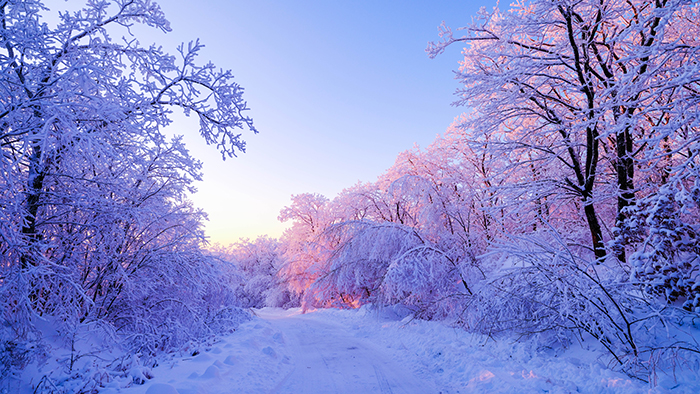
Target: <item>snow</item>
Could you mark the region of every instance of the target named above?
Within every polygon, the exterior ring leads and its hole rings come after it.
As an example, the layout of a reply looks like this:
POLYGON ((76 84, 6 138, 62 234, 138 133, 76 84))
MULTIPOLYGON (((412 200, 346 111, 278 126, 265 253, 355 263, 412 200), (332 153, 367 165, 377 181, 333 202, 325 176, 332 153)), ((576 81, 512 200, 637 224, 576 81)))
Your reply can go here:
POLYGON ((539 350, 534 342, 496 341, 436 322, 420 321, 398 309, 375 310, 367 306, 357 310, 315 310, 304 313, 298 309, 287 310, 272 308, 256 309, 257 318, 240 326, 236 332, 215 341, 201 353, 187 357, 172 357, 149 371, 153 377, 144 384, 125 388, 111 387, 101 393, 150 394, 266 393, 509 393, 515 392, 550 393, 694 393, 700 391, 700 379, 689 371, 675 378, 671 372, 659 372, 656 387, 650 389, 649 385, 608 369, 605 359, 593 342, 576 344, 565 350, 539 350))

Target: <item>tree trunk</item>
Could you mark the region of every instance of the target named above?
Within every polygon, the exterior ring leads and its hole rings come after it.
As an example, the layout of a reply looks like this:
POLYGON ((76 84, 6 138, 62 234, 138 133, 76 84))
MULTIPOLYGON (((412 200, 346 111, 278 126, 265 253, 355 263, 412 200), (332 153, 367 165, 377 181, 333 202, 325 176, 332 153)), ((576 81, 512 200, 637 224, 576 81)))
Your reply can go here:
MULTIPOLYGON (((625 131, 618 133, 616 137, 617 159, 616 166, 618 191, 617 204, 616 228, 624 230, 626 221, 629 217, 629 213, 625 208, 636 205, 633 181, 634 177, 634 164, 632 156, 633 143, 628 127, 625 131)), ((623 238, 620 242, 616 251, 617 257, 620 262, 626 262, 625 241, 625 234, 622 234, 623 238)))
POLYGON ((596 259, 600 261, 605 258, 606 254, 605 246, 604 246, 601 227, 596 214, 594 206, 590 201, 584 201, 584 211, 587 221, 592 238, 593 249, 596 259))
POLYGON ((27 183, 27 190, 24 205, 25 212, 24 221, 21 232, 27 239, 28 251, 24 253, 21 258, 21 268, 25 269, 32 265, 36 265, 36 259, 34 255, 36 244, 41 240, 41 236, 37 231, 36 225, 41 196, 43 192, 44 180, 46 174, 42 165, 42 150, 39 141, 34 141, 32 149, 32 153, 29 158, 29 165, 27 183))

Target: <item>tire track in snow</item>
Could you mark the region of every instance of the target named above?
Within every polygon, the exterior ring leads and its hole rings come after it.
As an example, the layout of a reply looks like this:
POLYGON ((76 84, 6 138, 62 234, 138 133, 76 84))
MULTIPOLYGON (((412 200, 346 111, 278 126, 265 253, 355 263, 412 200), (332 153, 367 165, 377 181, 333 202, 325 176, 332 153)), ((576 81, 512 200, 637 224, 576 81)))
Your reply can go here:
POLYGON ((383 372, 375 365, 374 366, 375 374, 380 387, 380 390, 382 394, 393 394, 393 393, 385 376, 383 372))

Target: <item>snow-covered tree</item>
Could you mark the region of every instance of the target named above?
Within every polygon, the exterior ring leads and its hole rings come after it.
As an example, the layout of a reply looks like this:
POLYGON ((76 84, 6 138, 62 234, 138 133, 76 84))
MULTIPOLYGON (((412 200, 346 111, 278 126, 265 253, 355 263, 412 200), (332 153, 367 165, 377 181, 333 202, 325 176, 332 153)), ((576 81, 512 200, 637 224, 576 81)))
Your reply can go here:
POLYGON ((230 71, 220 70, 210 63, 198 64, 195 58, 203 46, 197 41, 178 47, 175 57, 156 45, 141 46, 128 27, 139 23, 167 33, 169 24, 158 5, 150 0, 89 1, 77 12, 60 12, 57 26, 46 25, 41 16, 50 10, 39 0, 13 0, 0 3, 0 202, 2 219, 0 226, 0 312, 4 320, 2 341, 6 352, 30 336, 32 315, 56 316, 67 329, 78 322, 102 320, 128 335, 144 349, 166 348, 205 328, 204 320, 206 287, 222 279, 213 264, 200 251, 203 213, 191 207, 185 197, 200 174, 200 164, 190 156, 178 138, 169 141, 163 132, 174 109, 200 118, 200 133, 207 143, 216 145, 225 159, 246 149, 238 129, 256 130, 245 113, 246 105, 230 71))
POLYGON ((236 267, 241 277, 241 282, 237 286, 237 302, 243 307, 261 308, 266 306, 277 307, 289 307, 298 306, 299 301, 294 292, 290 290, 288 284, 285 280, 283 268, 287 265, 284 259, 284 245, 278 240, 263 235, 254 240, 242 239, 238 242, 230 245, 226 249, 220 246, 213 248, 215 255, 229 262, 236 267))
POLYGON ((358 306, 368 302, 382 304, 401 303, 409 305, 424 316, 441 315, 458 309, 450 297, 468 292, 469 281, 484 277, 475 257, 484 251, 489 225, 482 226, 478 192, 480 179, 460 149, 455 149, 451 138, 444 138, 422 151, 416 149, 402 153, 392 167, 375 182, 359 184, 344 190, 331 201, 313 194, 293 196, 293 204, 283 210, 280 219, 292 220, 293 224, 281 240, 286 246, 286 265, 283 271, 292 285, 304 291, 306 305, 358 306))
POLYGON ((502 236, 490 243, 491 249, 499 252, 481 257, 491 261, 487 279, 473 286, 475 294, 465 314, 465 325, 487 332, 557 333, 566 338, 573 331, 584 331, 601 341, 620 366, 637 377, 644 376, 652 353, 659 351, 661 362, 675 363, 681 351, 690 358, 699 351, 688 336, 683 340, 654 331, 657 324, 670 325, 687 314, 672 304, 678 301, 689 311, 697 309, 697 200, 695 196, 698 163, 697 146, 700 94, 698 25, 700 8, 695 1, 533 0, 513 3, 508 12, 482 10, 476 20, 457 34, 443 24, 440 29, 441 42, 429 44, 428 55, 436 56, 453 44, 464 45, 464 58, 456 74, 460 84, 458 104, 470 108, 458 125, 474 159, 488 169, 486 193, 494 207, 503 211, 502 236), (585 251, 578 229, 586 227, 589 247, 585 251), (665 298, 641 297, 640 287, 665 298))
POLYGON ((455 256, 424 237, 416 228, 392 222, 377 223, 365 220, 342 222, 326 230, 341 242, 328 259, 327 273, 321 277, 310 288, 316 291, 331 305, 356 307, 368 303, 379 305, 401 304, 412 308, 417 315, 426 318, 443 317, 459 309, 461 298, 470 292, 467 281, 471 281, 472 268, 462 260, 460 255, 455 256))
MULTIPOLYGON (((428 47, 429 56, 436 56, 452 44, 465 43, 464 60, 456 75, 462 84, 457 103, 475 109, 463 125, 482 138, 491 136, 491 150, 522 158, 525 152, 529 160, 513 160, 511 165, 553 167, 553 171, 543 174, 563 194, 582 206, 584 220, 589 230, 593 252, 598 260, 606 256, 604 228, 616 227, 616 233, 609 236, 619 240, 614 252, 621 261, 625 260, 625 243, 629 241, 624 225, 629 207, 636 204, 637 193, 648 194, 647 186, 662 170, 663 158, 683 144, 686 126, 697 122, 698 84, 697 64, 698 6, 691 1, 628 1, 608 0, 574 1, 519 1, 507 12, 482 10, 474 24, 461 29, 467 33, 458 37, 446 26, 441 27, 441 41, 428 47), (617 203, 612 215, 608 214, 611 199, 617 203), (666 153, 663 141, 670 145, 666 153)), ((521 184, 526 188, 536 188, 534 181, 521 184)))
POLYGON ((292 221, 292 226, 286 230, 281 239, 285 246, 284 258, 286 263, 282 269, 281 274, 291 290, 301 297, 305 306, 309 306, 315 303, 313 294, 308 294, 306 291, 316 279, 324 273, 328 255, 334 248, 336 244, 324 236, 326 229, 336 221, 330 208, 328 199, 322 195, 309 193, 292 196, 292 204, 282 209, 278 219, 283 222, 292 221))

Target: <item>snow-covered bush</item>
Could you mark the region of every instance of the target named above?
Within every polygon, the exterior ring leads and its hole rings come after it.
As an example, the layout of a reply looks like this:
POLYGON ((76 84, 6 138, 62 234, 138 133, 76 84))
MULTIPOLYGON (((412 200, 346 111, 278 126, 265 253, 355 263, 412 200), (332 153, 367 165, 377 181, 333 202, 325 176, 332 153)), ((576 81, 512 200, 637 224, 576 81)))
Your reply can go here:
POLYGON ((637 220, 644 220, 649 234, 638 251, 631 256, 633 268, 632 278, 638 280, 648 293, 664 297, 668 302, 673 303, 679 299, 683 301, 683 309, 700 313, 700 241, 699 237, 700 223, 697 219, 700 212, 698 202, 692 199, 693 192, 689 193, 682 189, 679 190, 670 185, 664 185, 658 192, 650 196, 639 204, 647 207, 637 220))
POLYGON ((133 278, 131 282, 125 285, 123 296, 114 301, 109 312, 103 318, 115 326, 118 334, 122 334, 126 338, 128 346, 135 352, 150 355, 160 351, 168 351, 182 346, 189 341, 199 341, 211 335, 233 329, 245 319, 244 314, 240 309, 233 284, 222 272, 222 268, 217 261, 207 257, 200 252, 177 251, 152 257, 145 261, 140 277, 133 278), (179 271, 170 272, 165 275, 156 274, 169 265, 175 265, 179 271), (154 275, 149 275, 151 269, 154 275))
POLYGON ((688 324, 692 318, 680 309, 663 307, 649 302, 628 279, 626 272, 612 259, 609 265, 579 258, 557 239, 525 238, 515 240, 496 249, 492 258, 499 254, 502 258, 500 267, 489 273, 487 279, 475 286, 475 295, 470 301, 460 322, 465 328, 496 337, 518 335, 522 338, 536 337, 543 346, 568 346, 572 341, 592 338, 607 350, 613 368, 618 368, 633 376, 646 380, 659 369, 674 367, 678 364, 700 361, 700 346, 694 338, 692 323, 688 331, 672 328, 688 324))

